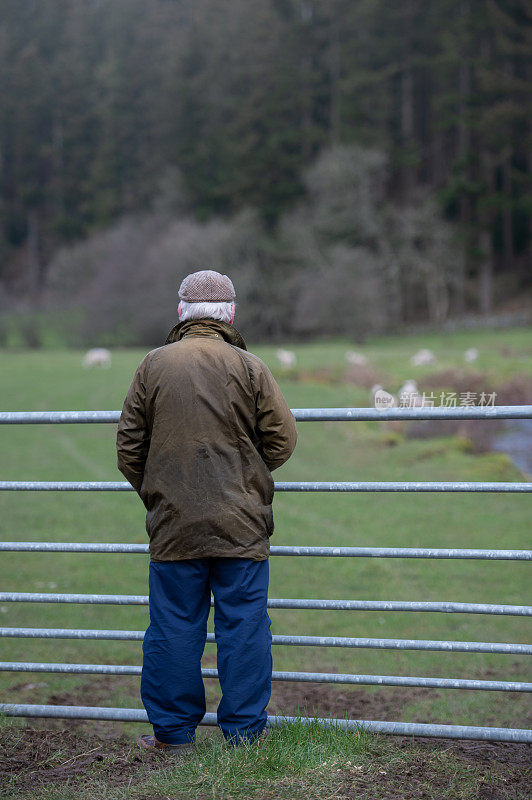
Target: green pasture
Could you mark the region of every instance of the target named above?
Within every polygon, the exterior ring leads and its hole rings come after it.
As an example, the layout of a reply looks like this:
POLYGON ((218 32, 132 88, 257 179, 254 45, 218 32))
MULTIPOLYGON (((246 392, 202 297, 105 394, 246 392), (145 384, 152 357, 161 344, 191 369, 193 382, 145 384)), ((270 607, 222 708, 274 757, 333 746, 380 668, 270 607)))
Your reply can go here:
MULTIPOLYGON (((277 494, 275 544, 522 548, 530 546, 531 496, 507 494, 277 494)), ((277 365, 274 346, 253 348, 273 368, 291 407, 369 405, 368 389, 344 380, 346 350, 354 349, 367 355, 382 384, 395 391, 404 380, 450 369, 482 374, 493 390, 516 377, 532 377, 532 338, 528 329, 449 334, 374 340, 360 346, 344 341, 289 346, 297 354, 297 366, 286 374, 277 365), (408 357, 422 346, 434 350, 438 364, 413 370, 408 357), (463 364, 463 350, 474 345, 481 352, 475 365, 463 364)), ((530 603, 529 564, 506 562, 272 557, 271 562, 271 597, 460 601, 519 604, 530 603)), ((406 438, 403 427, 377 423, 300 423, 298 448, 289 463, 275 473, 276 480, 524 480, 521 474, 502 453, 472 454, 464 437, 406 438)), ((119 409, 143 351, 114 351, 111 369, 83 370, 81 352, 0 350, 3 410, 119 409)), ((134 493, 6 493, 0 493, 0 533, 3 540, 145 542, 143 507, 134 493)), ((529 620, 517 617, 428 613, 299 611, 278 610, 271 613, 273 633, 521 642, 529 640, 529 620)), ((0 431, 1 477, 10 480, 117 480, 113 425, 3 426, 0 431)), ((524 656, 358 649, 275 647, 274 669, 531 680, 524 656)), ((147 556, 3 553, 0 564, 1 586, 4 591, 77 592, 147 594, 147 556)), ((527 696, 508 692, 408 691, 397 720, 526 727, 527 696)), ((138 679, 0 672, 1 701, 139 706, 138 679)), ((2 626, 145 629, 149 618, 145 607, 4 603, 0 608, 2 626)), ((2 660, 141 664, 141 643, 2 638, 2 660)), ((210 709, 215 710, 217 691, 215 681, 207 681, 210 709)), ((215 665, 214 645, 206 645, 205 664, 215 665)), ((343 686, 337 688, 339 709, 351 691, 343 686)), ((394 689, 366 689, 368 693, 393 694, 394 689)))

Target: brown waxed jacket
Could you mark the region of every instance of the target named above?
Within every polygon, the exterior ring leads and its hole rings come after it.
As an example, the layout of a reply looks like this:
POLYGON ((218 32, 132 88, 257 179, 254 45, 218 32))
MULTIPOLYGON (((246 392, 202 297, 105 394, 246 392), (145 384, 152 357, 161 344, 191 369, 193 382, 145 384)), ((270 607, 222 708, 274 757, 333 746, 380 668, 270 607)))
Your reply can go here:
POLYGON ((209 557, 239 557, 264 560, 269 556, 269 537, 273 531, 272 503, 274 486, 270 472, 284 463, 292 454, 297 438, 295 420, 278 386, 266 365, 256 356, 248 353, 241 335, 230 324, 206 319, 182 322, 170 332, 165 345, 148 353, 139 366, 125 400, 118 427, 117 440, 118 467, 139 494, 147 510, 146 527, 150 540, 150 556, 153 561, 167 561, 209 557))

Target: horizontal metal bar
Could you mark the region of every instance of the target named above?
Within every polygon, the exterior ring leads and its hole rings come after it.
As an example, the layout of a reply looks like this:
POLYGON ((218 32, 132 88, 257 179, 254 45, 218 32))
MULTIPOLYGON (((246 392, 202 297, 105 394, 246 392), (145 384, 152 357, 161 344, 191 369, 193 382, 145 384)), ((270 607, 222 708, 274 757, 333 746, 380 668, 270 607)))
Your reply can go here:
POLYGON ((463 613, 497 615, 532 616, 532 606, 524 606, 493 604, 453 602, 421 601, 383 601, 361 600, 285 599, 273 599, 268 600, 268 607, 273 608, 300 609, 320 609, 343 610, 377 611, 463 613))
POLYGON ((81 542, 77 543, 51 542, 18 542, 6 541, 0 543, 0 551, 21 552, 66 552, 89 553, 118 554, 130 553, 131 554, 149 554, 149 544, 109 543, 93 543, 81 542))
POLYGON ((359 421, 402 420, 445 420, 452 419, 456 420, 473 419, 532 419, 532 405, 512 406, 490 406, 486 406, 428 407, 400 407, 383 410, 368 407, 350 408, 295 408, 291 410, 297 421, 359 421))
MULTIPOLYGON (((511 742, 532 742, 532 730, 431 724, 325 718, 312 718, 285 716, 269 716, 267 722, 269 726, 298 723, 309 724, 320 724, 343 729, 395 735, 511 742)), ((15 717, 106 720, 113 721, 148 722, 147 713, 142 709, 109 708, 99 707, 13 704, 1 703, 0 713, 15 717)), ((213 726, 217 724, 216 713, 206 713, 200 725, 213 726)))
POLYGON ((393 639, 388 639, 353 637, 323 637, 309 636, 275 635, 272 643, 280 645, 303 646, 344 647, 378 649, 421 650, 457 652, 476 652, 510 654, 525 654, 532 655, 532 645, 499 643, 472 642, 437 640, 393 639))
POLYGON ((351 720, 328 718, 305 718, 290 716, 270 716, 267 723, 272 726, 297 723, 318 724, 350 730, 362 730, 372 733, 392 735, 429 737, 436 738, 467 739, 489 741, 500 741, 528 743, 532 742, 532 730, 485 727, 396 722, 360 720, 351 720))
POLYGON ((111 543, 73 542, 53 542, 5 541, 0 543, 0 551, 19 552, 51 552, 68 553, 72 552, 83 553, 118 554, 149 554, 149 544, 111 543))
MULTIPOLYGON (((367 547, 301 546, 274 546, 270 546, 270 555, 275 556, 361 557, 396 558, 455 559, 500 560, 532 560, 532 550, 466 549, 402 548, 367 547)), ((27 552, 56 552, 149 554, 149 544, 107 543, 24 542, 8 542, 0 542, 0 551, 27 552)))
POLYGON ((101 481, 86 482, 84 481, 0 481, 0 491, 107 491, 134 492, 133 488, 128 482, 120 481, 105 482, 101 481))
MULTIPOLYGON (((267 603, 268 608, 277 609, 326 610, 383 611, 462 613, 497 615, 532 616, 532 606, 425 601, 388 601, 270 598, 267 603)), ((149 605, 149 597, 144 595, 122 595, 50 593, 0 592, 0 602, 68 603, 85 604, 149 605)))
POLYGON ((114 595, 92 594, 76 594, 42 593, 6 592, 0 592, 0 602, 22 602, 45 603, 100 604, 127 605, 149 605, 149 600, 148 596, 142 595, 114 595))
POLYGON ((45 628, 11 628, 5 627, 0 629, 0 638, 4 637, 13 638, 36 638, 59 639, 105 640, 143 641, 145 631, 123 630, 75 629, 45 628))
POLYGON ((120 415, 120 411, 114 410, 100 411, 32 411, 0 412, 0 424, 44 424, 87 423, 114 423, 118 422, 120 415))
MULTIPOLYGON (((295 408, 291 410, 297 421, 367 421, 413 419, 437 420, 444 419, 532 419, 532 405, 514 406, 485 406, 429 407, 403 407, 380 410, 371 407, 351 408, 295 408)), ((29 424, 102 423, 117 423, 120 416, 120 410, 109 411, 34 411, 0 412, 0 424, 29 424)))
MULTIPOLYGON (((370 685, 401 686, 470 690, 525 692, 532 692, 532 683, 517 681, 502 681, 463 679, 352 674, 281 671, 274 671, 272 673, 272 681, 291 682, 301 682, 370 685)), ((76 664, 37 662, 0 662, 0 671, 18 672, 125 675, 141 675, 143 667, 130 665, 76 664)), ((203 678, 218 678, 218 669, 204 668, 201 671, 203 678)))
POLYGON ((374 481, 334 482, 317 481, 313 482, 275 482, 275 492, 525 492, 532 492, 532 481, 528 482, 467 482, 445 481, 428 482, 396 481, 374 481))
MULTIPOLYGON (((76 674, 95 674, 118 675, 141 675, 142 671, 142 666, 128 665, 90 664, 77 664, 53 662, 10 662, 4 661, 0 663, 0 672, 22 672, 76 674)), ((206 677, 212 677, 208 675, 206 677)))
POLYGON ((532 560, 532 550, 472 549, 405 548, 377 547, 348 547, 314 546, 274 546, 270 548, 270 555, 287 556, 349 557, 392 558, 450 559, 506 560, 532 560))
MULTIPOLYGON (((532 492, 532 482, 463 482, 447 481, 425 482, 393 481, 356 482, 295 481, 297 482, 275 482, 275 492, 501 492, 528 493, 532 492)), ((0 491, 109 491, 134 492, 133 488, 128 482, 118 481, 95 481, 91 482, 81 481, 0 481, 0 491)))
MULTIPOLYGON (((524 644, 434 640, 398 639, 388 639, 353 637, 331 637, 283 635, 274 635, 271 642, 276 645, 334 647, 404 650, 428 650, 452 652, 475 652, 526 655, 532 655, 532 645, 524 644)), ((31 628, 5 628, 0 628, 0 637, 30 638, 87 639, 141 641, 144 637, 144 631, 83 629, 31 628)), ((210 643, 215 642, 214 634, 209 633, 206 640, 210 643)))

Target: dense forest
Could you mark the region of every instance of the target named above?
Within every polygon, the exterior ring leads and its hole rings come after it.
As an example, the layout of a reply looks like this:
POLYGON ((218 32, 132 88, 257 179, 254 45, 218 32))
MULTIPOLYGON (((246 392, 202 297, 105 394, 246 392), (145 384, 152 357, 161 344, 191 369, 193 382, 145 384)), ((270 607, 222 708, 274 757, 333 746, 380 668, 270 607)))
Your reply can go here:
POLYGON ((531 116, 532 66, 531 6, 524 0, 191 0, 2 0, 0 15, 0 309, 22 310, 55 307, 92 310, 77 332, 82 340, 156 341, 160 334, 157 315, 180 278, 194 266, 209 265, 236 276, 247 324, 257 336, 390 329, 421 318, 437 322, 466 312, 487 313, 520 300, 532 285, 531 116), (154 298, 135 328, 130 322, 148 289, 154 298))

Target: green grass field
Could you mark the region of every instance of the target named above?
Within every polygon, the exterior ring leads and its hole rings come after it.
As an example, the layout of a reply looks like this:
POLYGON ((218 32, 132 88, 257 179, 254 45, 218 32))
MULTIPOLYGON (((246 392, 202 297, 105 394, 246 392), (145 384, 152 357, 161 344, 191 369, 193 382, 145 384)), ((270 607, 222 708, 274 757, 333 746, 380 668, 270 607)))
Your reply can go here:
MULTIPOLYGON (((276 496, 274 544, 522 548, 530 545, 531 496, 504 494, 289 494, 276 496)), ((274 347, 252 347, 271 367, 292 407, 369 405, 369 390, 343 380, 345 350, 354 349, 367 355, 381 383, 395 391, 406 378, 428 379, 432 373, 454 370, 479 376, 495 391, 510 380, 532 377, 532 331, 520 330, 448 334, 375 340, 360 346, 344 341, 290 346, 297 354, 297 368, 284 374, 277 365, 274 347), (414 370, 408 359, 421 346, 434 350, 438 364, 414 370), (463 365, 462 352, 471 345, 480 348, 479 360, 472 366, 463 365)), ((527 563, 504 562, 274 557, 271 562, 271 597, 460 601, 519 604, 531 603, 527 563)), ((300 423, 298 448, 289 463, 275 473, 276 480, 524 480, 521 474, 502 453, 472 454, 462 437, 405 438, 402 430, 382 423, 300 423)), ((80 352, 1 350, 4 410, 119 409, 143 351, 114 351, 111 370, 82 370, 80 352)), ((5 540, 145 542, 143 507, 134 493, 1 493, 0 498, 0 536, 5 540)), ((273 633, 523 642, 529 641, 528 620, 517 617, 429 613, 301 611, 279 610, 271 612, 273 633)), ((4 426, 0 429, 3 480, 117 480, 113 425, 58 425, 54 426, 4 426)), ((515 656, 360 649, 275 647, 274 669, 531 680, 524 656, 515 656)), ((2 590, 147 594, 147 557, 135 555, 106 555, 3 553, 0 570, 2 590)), ((323 708, 336 697, 338 712, 358 717, 357 702, 362 698, 395 699, 393 718, 408 721, 527 727, 527 696, 517 693, 378 689, 325 686, 323 708)), ((140 706, 137 679, 0 672, 1 701, 140 706)), ((139 607, 5 603, 0 608, 2 626, 145 629, 148 610, 139 607)), ((1 660, 141 664, 141 643, 3 638, 1 660)), ((214 710, 218 694, 214 680, 208 681, 209 710, 214 710)), ((214 665, 214 645, 206 645, 205 665, 214 665)), ((305 706, 305 685, 301 685, 300 705, 305 706)))

